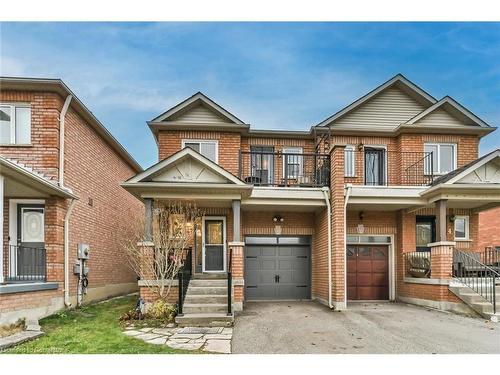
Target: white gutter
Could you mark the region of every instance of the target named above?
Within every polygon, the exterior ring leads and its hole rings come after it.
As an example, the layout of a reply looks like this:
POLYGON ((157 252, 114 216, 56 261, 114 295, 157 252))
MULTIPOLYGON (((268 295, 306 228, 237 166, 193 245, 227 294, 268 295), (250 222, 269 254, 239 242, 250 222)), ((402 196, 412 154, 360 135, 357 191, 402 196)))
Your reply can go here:
POLYGON ((67 211, 66 212, 64 220, 64 273, 65 271, 64 280, 64 302, 67 307, 71 307, 69 292, 70 283, 69 278, 70 277, 69 272, 69 222, 74 205, 76 203, 76 199, 72 199, 67 211))
POLYGON ((322 188, 327 208, 327 223, 328 227, 327 231, 328 243, 328 302, 329 308, 333 308, 332 299, 332 263, 331 265, 332 259, 332 231, 331 227, 332 223, 332 215, 331 208, 330 199, 328 194, 329 190, 328 188, 322 188))
POLYGON ((68 95, 65 101, 59 117, 59 185, 62 187, 64 184, 64 145, 65 123, 65 117, 69 106, 72 99, 72 95, 68 95))
POLYGON ((346 190, 344 202, 344 248, 345 246, 344 253, 344 300, 345 308, 347 308, 347 256, 346 252, 347 244, 347 209, 348 200, 351 192, 352 187, 353 186, 349 184, 347 185, 346 186, 346 190))

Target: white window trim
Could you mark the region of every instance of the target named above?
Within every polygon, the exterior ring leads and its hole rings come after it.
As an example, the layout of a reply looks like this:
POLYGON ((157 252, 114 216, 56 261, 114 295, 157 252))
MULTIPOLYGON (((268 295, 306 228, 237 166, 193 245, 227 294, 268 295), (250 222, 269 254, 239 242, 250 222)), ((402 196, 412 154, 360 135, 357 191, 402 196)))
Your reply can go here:
MULTIPOLYGON (((437 155, 437 166, 440 170, 440 150, 441 146, 452 146, 453 150, 453 166, 452 171, 456 169, 457 167, 457 144, 455 143, 438 143, 435 142, 431 143, 424 143, 424 153, 426 152, 425 149, 426 146, 435 146, 438 148, 437 155)), ((444 175, 450 172, 443 172, 439 171, 432 171, 434 176, 435 175, 444 175)), ((424 174, 429 175, 428 171, 424 174)), ((436 170, 436 166, 432 166, 435 168, 436 170)))
POLYGON ((30 118, 30 129, 29 131, 30 135, 29 139, 29 143, 17 143, 16 140, 16 108, 29 108, 31 111, 31 105, 28 103, 10 103, 0 102, 0 107, 10 107, 11 114, 10 129, 10 143, 4 143, 0 142, 0 145, 31 145, 31 136, 32 124, 30 118))
POLYGON ((457 241, 468 241, 470 238, 469 233, 470 235, 470 225, 469 216, 465 215, 456 215, 455 217, 454 226, 453 231, 454 229, 454 240, 457 241), (465 237, 456 237, 456 232, 455 223, 457 219, 464 219, 465 221, 465 237))
MULTIPOLYGON (((352 163, 351 167, 352 173, 350 174, 346 173, 346 164, 344 167, 344 177, 356 177, 356 157, 355 146, 353 145, 348 145, 345 147, 345 151, 347 151, 351 152, 352 156, 352 163)), ((344 156, 344 162, 345 160, 345 154, 344 156)))
POLYGON ((184 145, 187 143, 196 143, 203 144, 201 143, 208 144, 215 144, 215 163, 218 164, 218 157, 219 153, 218 140, 213 140, 193 139, 182 139, 182 148, 183 150, 186 146, 184 145))
MULTIPOLYGON (((301 147, 282 147, 281 153, 285 154, 303 154, 303 148, 301 147)), ((299 175, 297 176, 291 177, 294 178, 298 178, 302 176, 303 174, 303 157, 299 157, 299 175)), ((283 178, 286 176, 285 165, 284 161, 282 166, 283 174, 283 178)))

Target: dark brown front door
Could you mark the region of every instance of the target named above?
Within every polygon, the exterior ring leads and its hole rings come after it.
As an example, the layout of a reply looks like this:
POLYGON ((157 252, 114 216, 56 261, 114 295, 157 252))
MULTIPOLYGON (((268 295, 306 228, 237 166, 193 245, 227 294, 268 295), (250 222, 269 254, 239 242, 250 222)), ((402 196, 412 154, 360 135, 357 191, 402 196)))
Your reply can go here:
POLYGON ((388 250, 388 246, 356 245, 347 245, 347 296, 348 300, 389 300, 389 277, 388 250))

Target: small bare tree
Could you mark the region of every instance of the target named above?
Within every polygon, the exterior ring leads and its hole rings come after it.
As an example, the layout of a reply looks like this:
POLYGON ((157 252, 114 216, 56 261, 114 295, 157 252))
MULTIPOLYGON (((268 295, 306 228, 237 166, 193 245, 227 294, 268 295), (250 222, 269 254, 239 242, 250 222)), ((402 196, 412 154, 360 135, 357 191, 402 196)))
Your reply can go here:
POLYGON ((173 282, 184 263, 188 248, 192 245, 194 223, 204 215, 201 210, 191 203, 168 203, 159 201, 154 203, 152 219, 152 235, 149 246, 137 246, 144 241, 145 220, 141 218, 128 229, 125 234, 121 235, 122 248, 133 271, 140 277, 142 282, 155 294, 161 299, 166 299, 170 292, 173 282))

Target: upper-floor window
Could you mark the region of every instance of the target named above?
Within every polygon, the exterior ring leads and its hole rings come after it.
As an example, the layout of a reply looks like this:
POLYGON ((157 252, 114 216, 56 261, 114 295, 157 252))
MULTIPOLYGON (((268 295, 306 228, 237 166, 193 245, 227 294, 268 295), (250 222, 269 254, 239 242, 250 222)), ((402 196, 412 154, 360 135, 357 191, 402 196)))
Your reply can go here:
POLYGON ((198 152, 213 162, 218 163, 218 142, 215 140, 182 140, 182 148, 188 147, 198 152))
POLYGON ((424 145, 424 152, 428 153, 432 152, 432 168, 430 162, 424 163, 425 173, 430 175, 431 169, 434 174, 445 174, 452 171, 456 168, 456 144, 434 143, 428 143, 424 145))
POLYGON ((0 144, 30 144, 31 140, 31 109, 29 104, 12 104, 0 103, 0 144))
POLYGON ((455 216, 454 225, 454 236, 455 240, 468 240, 469 238, 469 217, 467 216, 455 216))
POLYGON ((283 147, 282 152, 284 154, 283 169, 283 173, 286 178, 298 178, 302 176, 303 164, 303 157, 299 154, 302 154, 302 147, 283 147))
POLYGON ((345 162, 344 160, 345 168, 345 177, 355 177, 355 150, 354 146, 348 144, 345 148, 345 158, 344 156, 345 162))

